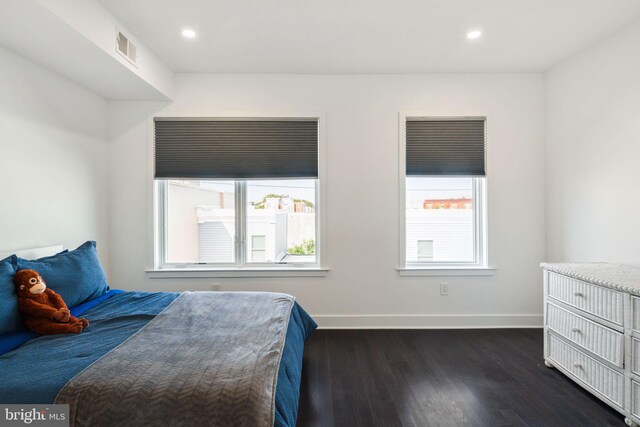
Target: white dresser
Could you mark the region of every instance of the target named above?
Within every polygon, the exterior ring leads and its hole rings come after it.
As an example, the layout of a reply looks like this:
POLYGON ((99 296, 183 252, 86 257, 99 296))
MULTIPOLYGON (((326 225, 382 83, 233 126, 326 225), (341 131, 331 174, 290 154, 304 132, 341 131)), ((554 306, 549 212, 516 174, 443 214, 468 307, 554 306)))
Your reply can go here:
POLYGON ((547 366, 556 368, 626 417, 625 422, 631 426, 640 425, 640 268, 606 263, 541 263, 544 273, 544 358, 547 366))

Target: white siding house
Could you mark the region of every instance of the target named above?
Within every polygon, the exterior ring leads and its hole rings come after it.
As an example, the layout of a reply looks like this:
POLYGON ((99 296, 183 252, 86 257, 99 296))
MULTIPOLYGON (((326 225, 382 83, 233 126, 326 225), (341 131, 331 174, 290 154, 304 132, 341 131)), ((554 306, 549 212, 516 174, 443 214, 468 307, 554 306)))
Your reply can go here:
POLYGON ((474 232, 473 227, 473 209, 408 209, 406 220, 407 229, 406 256, 408 262, 429 261, 437 262, 456 261, 473 261, 474 256, 473 249, 474 232), (432 249, 431 258, 428 253, 430 245, 432 249))

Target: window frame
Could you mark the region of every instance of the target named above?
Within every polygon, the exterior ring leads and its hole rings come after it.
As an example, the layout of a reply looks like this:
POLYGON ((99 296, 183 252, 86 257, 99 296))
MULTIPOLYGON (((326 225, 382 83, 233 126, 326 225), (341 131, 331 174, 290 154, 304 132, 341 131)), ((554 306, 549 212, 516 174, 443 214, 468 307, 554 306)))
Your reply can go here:
POLYGON ((147 130, 148 138, 148 178, 149 182, 148 201, 150 216, 148 227, 150 237, 148 247, 148 266, 145 271, 150 278, 195 278, 218 277, 319 277, 328 275, 325 251, 326 234, 324 223, 326 217, 325 196, 325 179, 326 161, 324 115, 319 113, 273 114, 261 114, 257 113, 237 114, 222 113, 206 116, 190 114, 160 113, 149 118, 147 130), (234 250, 235 263, 166 263, 166 247, 167 225, 165 220, 167 207, 166 199, 167 195, 166 180, 154 180, 155 161, 154 142, 154 117, 174 117, 218 120, 225 119, 263 119, 267 120, 314 119, 318 120, 318 176, 315 180, 316 248, 316 259, 314 263, 303 263, 247 262, 247 241, 239 242, 243 235, 246 240, 244 226, 246 219, 246 183, 255 179, 235 180, 235 209, 236 231, 234 250))
MULTIPOLYGON (((471 261, 405 261, 406 268, 418 269, 423 268, 481 268, 486 266, 486 258, 484 240, 485 231, 483 226, 484 220, 484 193, 485 195, 484 184, 485 178, 481 177, 471 177, 472 181, 473 215, 473 249, 474 259, 471 261)), ((406 204, 403 213, 405 216, 405 246, 406 244, 406 204)), ((453 178, 454 176, 429 176, 435 178, 444 178, 449 177, 453 178)), ((454 177, 469 178, 468 176, 456 176, 454 177)), ((406 184, 405 186, 405 204, 406 202, 406 184)))
MULTIPOLYGON (((494 268, 489 267, 488 244, 487 197, 487 177, 475 177, 471 176, 473 184, 472 191, 474 202, 474 261, 466 262, 433 262, 429 261, 415 262, 408 262, 406 250, 407 237, 406 218, 406 178, 406 123, 408 119, 458 119, 483 118, 485 122, 485 135, 488 152, 490 129, 490 118, 488 114, 453 114, 445 115, 426 112, 400 112, 398 121, 399 127, 399 195, 399 252, 397 269, 402 276, 443 276, 458 275, 465 276, 474 275, 481 276, 494 274, 494 268)), ((439 175, 433 178, 445 178, 449 176, 439 175)))
POLYGON ((228 269, 253 268, 315 268, 320 266, 320 259, 318 247, 320 243, 318 238, 319 226, 318 180, 314 178, 316 198, 315 206, 316 262, 298 262, 294 263, 266 262, 255 262, 248 259, 248 250, 247 221, 247 182, 256 180, 228 180, 234 182, 234 196, 235 230, 233 253, 235 262, 170 263, 166 261, 168 250, 167 240, 168 232, 167 224, 168 200, 167 180, 155 180, 157 192, 156 201, 159 214, 158 218, 159 238, 158 243, 160 247, 159 258, 156 265, 158 270, 224 268, 228 269))

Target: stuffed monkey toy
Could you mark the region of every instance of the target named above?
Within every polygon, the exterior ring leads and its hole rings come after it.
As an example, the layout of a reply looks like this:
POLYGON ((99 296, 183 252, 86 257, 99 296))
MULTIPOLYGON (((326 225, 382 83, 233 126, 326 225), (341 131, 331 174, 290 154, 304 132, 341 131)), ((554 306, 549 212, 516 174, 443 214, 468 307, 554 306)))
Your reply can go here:
POLYGON ((70 312, 61 296, 52 290, 47 288, 46 284, 40 275, 35 270, 19 270, 13 278, 18 296, 19 309, 22 315, 25 326, 32 331, 44 335, 70 333, 81 333, 89 324, 87 319, 71 316, 70 312))

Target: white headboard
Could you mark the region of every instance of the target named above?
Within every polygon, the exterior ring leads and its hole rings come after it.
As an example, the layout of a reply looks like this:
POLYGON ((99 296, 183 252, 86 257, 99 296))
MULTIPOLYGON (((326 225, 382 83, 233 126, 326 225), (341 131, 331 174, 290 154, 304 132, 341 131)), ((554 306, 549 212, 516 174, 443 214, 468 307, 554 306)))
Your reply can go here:
POLYGON ((21 258, 30 259, 30 260, 48 256, 54 255, 60 252, 64 249, 62 245, 56 245, 54 246, 25 249, 21 250, 5 252, 0 252, 0 259, 3 259, 13 254, 15 254, 21 258))

